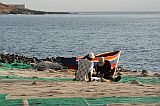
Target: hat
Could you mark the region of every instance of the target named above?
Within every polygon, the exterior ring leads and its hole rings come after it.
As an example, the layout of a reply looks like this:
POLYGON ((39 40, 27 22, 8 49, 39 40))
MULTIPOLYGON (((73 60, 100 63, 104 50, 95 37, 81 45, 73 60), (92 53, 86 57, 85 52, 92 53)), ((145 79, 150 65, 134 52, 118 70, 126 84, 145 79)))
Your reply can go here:
POLYGON ((88 58, 95 58, 94 54, 91 52, 88 53, 88 58))
POLYGON ((102 66, 103 65, 105 61, 104 57, 100 57, 99 60, 98 64, 100 65, 98 66, 102 66))

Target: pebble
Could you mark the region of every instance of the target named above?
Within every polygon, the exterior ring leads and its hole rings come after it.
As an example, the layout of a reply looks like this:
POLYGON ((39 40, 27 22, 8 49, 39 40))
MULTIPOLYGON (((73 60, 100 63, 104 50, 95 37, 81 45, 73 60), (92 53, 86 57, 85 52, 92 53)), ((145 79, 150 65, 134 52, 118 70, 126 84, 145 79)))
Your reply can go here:
POLYGON ((131 83, 132 84, 142 84, 140 82, 136 80, 132 80, 131 83))
POLYGON ((139 86, 143 86, 145 85, 140 82, 136 80, 132 80, 131 83, 132 84, 134 84, 139 86))
POLYGON ((117 75, 124 75, 124 73, 120 72, 118 72, 117 75))
POLYGON ((141 76, 145 77, 149 76, 149 72, 146 70, 142 70, 141 76))
POLYGON ((32 85, 37 85, 37 83, 36 82, 32 82, 31 86, 32 85))
POLYGON ((153 75, 156 77, 160 77, 160 74, 156 73, 153 75))
POLYGON ((32 79, 39 78, 37 76, 33 76, 32 79))

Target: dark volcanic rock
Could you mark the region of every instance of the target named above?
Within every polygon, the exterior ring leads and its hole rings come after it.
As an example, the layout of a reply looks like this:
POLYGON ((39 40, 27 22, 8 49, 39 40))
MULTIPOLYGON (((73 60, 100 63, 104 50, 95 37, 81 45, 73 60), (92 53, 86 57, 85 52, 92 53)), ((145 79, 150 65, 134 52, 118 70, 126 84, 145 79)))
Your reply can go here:
POLYGON ((149 76, 149 72, 146 70, 142 70, 141 76, 142 75, 144 77, 145 77, 149 76))

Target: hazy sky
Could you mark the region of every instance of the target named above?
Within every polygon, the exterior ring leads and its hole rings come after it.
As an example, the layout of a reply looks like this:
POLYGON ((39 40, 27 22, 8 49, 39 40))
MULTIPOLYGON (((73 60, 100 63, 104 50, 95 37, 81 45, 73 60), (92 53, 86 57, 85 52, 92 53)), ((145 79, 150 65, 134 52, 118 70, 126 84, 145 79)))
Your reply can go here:
POLYGON ((160 11, 160 0, 0 0, 0 2, 5 3, 15 4, 14 3, 26 4, 26 7, 30 9, 42 10, 49 11, 160 11))

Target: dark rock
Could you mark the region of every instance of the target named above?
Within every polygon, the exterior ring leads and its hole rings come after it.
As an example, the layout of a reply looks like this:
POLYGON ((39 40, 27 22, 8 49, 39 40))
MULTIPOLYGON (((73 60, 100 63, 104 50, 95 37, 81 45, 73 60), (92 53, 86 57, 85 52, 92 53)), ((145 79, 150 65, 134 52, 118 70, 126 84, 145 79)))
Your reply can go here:
POLYGON ((124 75, 124 73, 120 72, 118 72, 117 75, 124 75))
POLYGON ((141 73, 142 77, 146 77, 150 76, 146 73, 142 74, 141 73))
POLYGON ((142 75, 144 73, 148 74, 150 73, 146 70, 142 70, 142 75))
POLYGON ((36 82, 32 82, 31 86, 32 85, 37 85, 37 83, 36 82))
POLYGON ((50 73, 54 73, 56 71, 54 70, 49 70, 50 73))
POLYGON ((121 67, 117 67, 117 69, 116 70, 120 72, 124 72, 124 69, 121 67))
POLYGON ((156 77, 160 77, 160 74, 159 73, 155 73, 154 76, 156 77))
POLYGON ((142 84, 140 82, 136 80, 132 80, 131 83, 132 84, 142 84))
POLYGON ((38 77, 37 76, 33 76, 32 79, 37 79, 38 77))
POLYGON ((40 67, 44 67, 48 69, 59 70, 63 69, 63 66, 58 63, 54 63, 49 61, 44 61, 37 63, 36 67, 37 66, 40 67))
POLYGON ((44 71, 46 69, 44 67, 40 67, 40 65, 37 69, 37 71, 44 71))
POLYGON ((131 71, 134 72, 138 72, 136 69, 135 71, 131 71))
POLYGON ((142 70, 141 76, 145 77, 149 76, 149 72, 146 70, 142 70))

